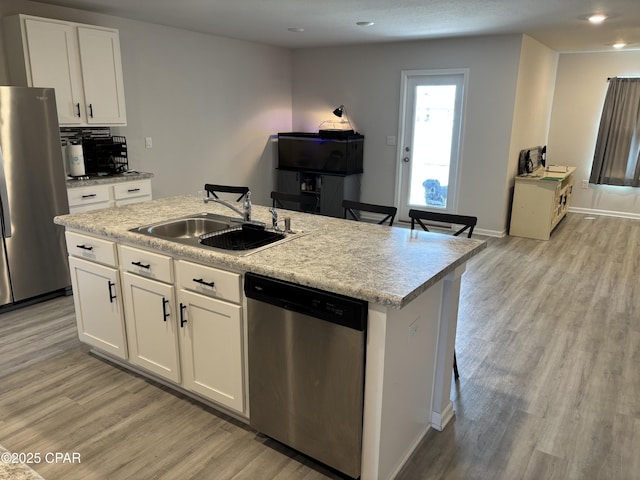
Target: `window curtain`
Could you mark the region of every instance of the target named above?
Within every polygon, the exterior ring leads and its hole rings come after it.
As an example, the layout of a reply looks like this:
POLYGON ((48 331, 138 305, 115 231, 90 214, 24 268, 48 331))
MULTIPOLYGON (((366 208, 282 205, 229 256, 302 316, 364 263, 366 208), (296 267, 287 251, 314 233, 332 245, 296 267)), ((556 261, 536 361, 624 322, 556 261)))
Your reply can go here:
POLYGON ((589 183, 640 187, 640 78, 611 78, 609 83, 602 114, 596 145, 589 183))

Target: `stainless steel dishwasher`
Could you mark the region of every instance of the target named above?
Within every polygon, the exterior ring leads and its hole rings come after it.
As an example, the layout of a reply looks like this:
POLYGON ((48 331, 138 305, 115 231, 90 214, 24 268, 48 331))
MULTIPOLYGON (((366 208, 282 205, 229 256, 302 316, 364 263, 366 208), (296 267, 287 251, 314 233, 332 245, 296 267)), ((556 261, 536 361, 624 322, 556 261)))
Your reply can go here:
POLYGON ((251 426, 260 432, 354 478, 360 477, 364 391, 364 372, 367 311, 367 302, 248 273, 245 277, 245 293, 247 297, 250 419, 251 426))

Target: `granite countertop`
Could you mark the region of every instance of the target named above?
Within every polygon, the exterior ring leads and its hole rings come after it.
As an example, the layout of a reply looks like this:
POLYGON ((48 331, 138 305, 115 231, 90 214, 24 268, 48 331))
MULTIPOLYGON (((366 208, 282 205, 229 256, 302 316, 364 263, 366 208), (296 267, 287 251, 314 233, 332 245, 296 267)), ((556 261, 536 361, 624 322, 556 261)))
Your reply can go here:
MULTIPOLYGON (((157 250, 173 256, 241 272, 252 272, 364 300, 393 308, 401 308, 450 272, 486 247, 486 241, 412 230, 406 228, 384 226, 292 211, 280 210, 280 217, 290 216, 292 230, 307 233, 292 240, 260 250, 245 256, 240 256, 200 247, 190 246, 128 231, 136 227, 192 214, 208 212, 237 217, 236 213, 217 203, 204 204, 197 196, 179 196, 131 205, 55 217, 55 222, 73 230, 106 237, 120 243, 157 250)), ((267 207, 253 205, 253 218, 270 224, 271 216, 267 207)))
POLYGON ((105 176, 98 176, 80 180, 67 177, 66 184, 67 188, 72 188, 108 184, 147 179, 153 178, 154 174, 145 172, 130 171, 130 172, 105 176))

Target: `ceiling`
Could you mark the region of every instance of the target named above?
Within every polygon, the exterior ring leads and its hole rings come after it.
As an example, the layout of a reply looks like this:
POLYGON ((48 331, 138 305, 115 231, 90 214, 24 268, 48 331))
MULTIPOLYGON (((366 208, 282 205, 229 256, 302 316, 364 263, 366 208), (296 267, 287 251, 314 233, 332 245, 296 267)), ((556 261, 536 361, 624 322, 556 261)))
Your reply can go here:
POLYGON ((38 0, 42 3, 64 6, 169 26, 289 48, 328 46, 479 35, 525 33, 558 52, 611 51, 613 43, 624 39, 628 45, 626 49, 640 49, 640 0, 179 0, 38 0), (605 13, 609 17, 602 25, 592 25, 585 19, 594 12, 605 13), (356 22, 375 22, 370 26, 358 26, 356 22), (304 29, 296 32, 288 29, 304 29))

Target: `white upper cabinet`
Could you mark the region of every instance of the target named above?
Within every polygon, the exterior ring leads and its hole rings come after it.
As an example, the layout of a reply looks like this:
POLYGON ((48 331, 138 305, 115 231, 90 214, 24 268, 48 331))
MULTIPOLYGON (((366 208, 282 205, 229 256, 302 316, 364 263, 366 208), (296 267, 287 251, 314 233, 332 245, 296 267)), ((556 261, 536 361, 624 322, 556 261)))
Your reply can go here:
POLYGON ((118 30, 23 15, 5 18, 4 27, 7 44, 14 44, 19 41, 23 49, 11 49, 7 53, 12 84, 39 87, 53 87, 56 91, 59 124, 70 126, 95 125, 126 125, 126 115, 118 30))
POLYGON ((120 52, 119 36, 117 31, 108 30, 85 27, 77 27, 79 44, 80 60, 84 89, 87 123, 100 125, 125 124, 126 118, 123 81, 120 52))
POLYGON ((81 76, 77 57, 74 53, 75 33, 72 27, 67 24, 28 18, 24 20, 25 33, 28 41, 28 73, 30 77, 27 86, 46 87, 54 87, 56 91, 56 99, 58 111, 58 116, 60 124, 77 125, 82 124, 81 113, 81 101, 82 97, 81 76))

